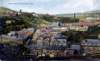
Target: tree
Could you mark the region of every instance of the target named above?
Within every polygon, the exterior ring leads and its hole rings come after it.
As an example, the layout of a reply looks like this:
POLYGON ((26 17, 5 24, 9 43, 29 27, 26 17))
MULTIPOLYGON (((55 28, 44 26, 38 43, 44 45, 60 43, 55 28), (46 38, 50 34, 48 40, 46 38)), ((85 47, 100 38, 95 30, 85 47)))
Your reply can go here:
POLYGON ((53 22, 55 19, 53 18, 55 17, 50 15, 46 14, 48 15, 43 15, 39 16, 42 18, 40 19, 43 19, 49 22, 53 22))
POLYGON ((68 23, 66 22, 70 23, 74 22, 78 22, 80 20, 78 18, 66 17, 59 17, 59 21, 63 23, 68 23))
MULTIPOLYGON (((23 29, 23 28, 31 26, 29 23, 30 21, 29 22, 24 19, 28 17, 20 16, 6 16, 5 18, 4 16, 6 24, 5 29, 5 33, 7 33, 11 31, 15 31, 23 29), (7 24, 7 22, 8 22, 8 23, 7 24)), ((28 19, 27 18, 27 20, 28 20, 28 19)))
POLYGON ((5 20, 3 17, 0 17, 0 34, 4 33, 5 23, 6 25, 5 20))

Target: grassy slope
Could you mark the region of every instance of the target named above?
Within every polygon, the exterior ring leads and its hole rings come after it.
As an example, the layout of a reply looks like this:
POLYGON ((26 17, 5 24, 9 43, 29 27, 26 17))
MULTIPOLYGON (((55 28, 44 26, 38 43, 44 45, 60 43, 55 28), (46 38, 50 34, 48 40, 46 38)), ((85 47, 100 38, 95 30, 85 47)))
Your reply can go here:
MULTIPOLYGON (((93 10, 95 11, 90 11, 82 13, 76 13, 76 16, 93 16, 100 15, 100 10, 93 10)), ((57 16, 64 17, 73 17, 75 15, 72 13, 70 14, 57 14, 57 16)))
POLYGON ((14 11, 12 10, 7 8, 1 7, 0 8, 0 15, 2 15, 8 12, 14 11))

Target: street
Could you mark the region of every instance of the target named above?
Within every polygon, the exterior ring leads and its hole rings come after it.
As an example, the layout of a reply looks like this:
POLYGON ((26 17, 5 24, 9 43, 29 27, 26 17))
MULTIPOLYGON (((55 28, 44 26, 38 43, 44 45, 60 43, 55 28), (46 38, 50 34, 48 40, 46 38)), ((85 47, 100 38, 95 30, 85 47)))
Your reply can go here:
MULTIPOLYGON (((38 60, 38 61, 100 61, 100 59, 97 58, 97 59, 92 58, 92 59, 68 59, 68 60, 38 60)), ((1 61, 36 61, 31 59, 20 59, 20 60, 17 59, 17 60, 16 59, 15 60, 1 60, 1 61)), ((37 61, 37 60, 36 60, 37 61)))

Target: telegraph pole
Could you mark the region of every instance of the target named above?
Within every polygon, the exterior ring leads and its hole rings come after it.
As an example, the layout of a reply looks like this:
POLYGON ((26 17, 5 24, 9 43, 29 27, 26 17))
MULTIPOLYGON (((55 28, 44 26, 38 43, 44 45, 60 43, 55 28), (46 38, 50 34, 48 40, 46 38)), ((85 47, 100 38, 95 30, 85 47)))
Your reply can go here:
POLYGON ((76 13, 74 13, 74 23, 76 19, 76 13))

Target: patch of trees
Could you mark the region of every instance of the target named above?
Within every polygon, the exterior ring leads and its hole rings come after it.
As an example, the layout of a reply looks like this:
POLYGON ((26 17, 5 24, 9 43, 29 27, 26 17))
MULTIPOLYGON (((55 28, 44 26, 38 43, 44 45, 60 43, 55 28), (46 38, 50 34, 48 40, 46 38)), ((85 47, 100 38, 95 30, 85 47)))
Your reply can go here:
POLYGON ((70 23, 75 22, 79 22, 79 19, 78 18, 66 17, 59 17, 59 21, 63 22, 64 23, 70 23))

